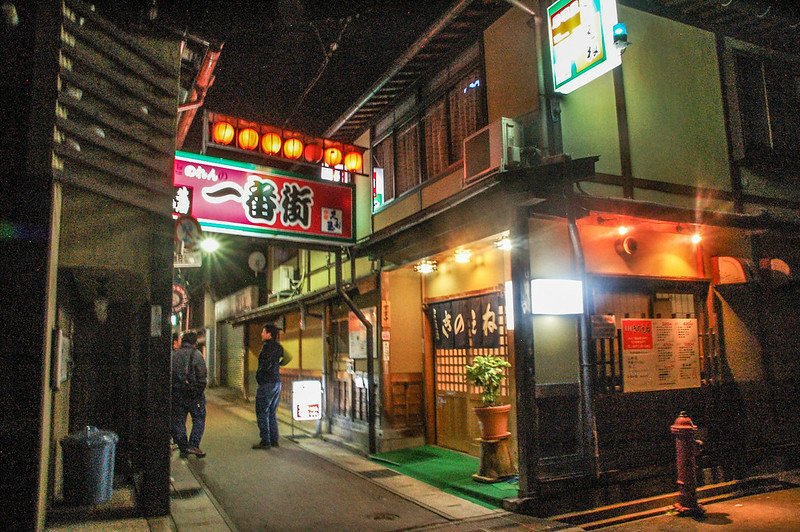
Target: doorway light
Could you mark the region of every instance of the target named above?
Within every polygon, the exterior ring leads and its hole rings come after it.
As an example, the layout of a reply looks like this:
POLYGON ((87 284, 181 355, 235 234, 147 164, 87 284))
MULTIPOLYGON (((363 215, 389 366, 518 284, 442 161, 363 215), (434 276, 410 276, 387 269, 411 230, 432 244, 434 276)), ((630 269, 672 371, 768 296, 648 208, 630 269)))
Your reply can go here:
POLYGON ((455 262, 463 264, 465 263, 469 263, 471 259, 472 255, 472 251, 470 249, 466 249, 462 248, 455 251, 455 262))
POLYGON ((425 275, 433 272, 438 269, 438 265, 437 261, 433 260, 426 260, 421 261, 414 266, 414 271, 421 274, 425 275))

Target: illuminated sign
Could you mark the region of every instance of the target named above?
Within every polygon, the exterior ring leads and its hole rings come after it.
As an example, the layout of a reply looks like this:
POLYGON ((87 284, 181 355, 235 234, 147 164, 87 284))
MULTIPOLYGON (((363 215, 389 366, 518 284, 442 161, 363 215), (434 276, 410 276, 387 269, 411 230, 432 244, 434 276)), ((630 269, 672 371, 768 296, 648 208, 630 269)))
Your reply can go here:
POLYGON ((184 214, 181 207, 191 207, 191 215, 198 220, 203 231, 288 240, 343 244, 352 244, 354 239, 353 220, 354 186, 350 184, 334 183, 316 180, 288 172, 236 161, 177 151, 174 164, 175 215, 184 214))
POLYGON ((292 384, 292 414, 294 420, 316 420, 321 419, 321 415, 322 393, 320 381, 313 380, 307 381, 294 381, 292 384))
POLYGON ((617 22, 616 0, 558 0, 547 8, 551 64, 555 91, 563 94, 567 94, 588 83, 621 64, 620 52, 613 46, 613 27, 617 22))

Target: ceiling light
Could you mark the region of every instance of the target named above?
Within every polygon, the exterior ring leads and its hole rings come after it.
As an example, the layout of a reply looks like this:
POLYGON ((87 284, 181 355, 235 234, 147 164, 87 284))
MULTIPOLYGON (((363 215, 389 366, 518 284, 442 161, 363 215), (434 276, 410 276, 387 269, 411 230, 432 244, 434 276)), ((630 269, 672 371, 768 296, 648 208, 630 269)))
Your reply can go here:
POLYGON ((438 265, 437 261, 433 260, 424 260, 417 263, 414 267, 414 271, 421 274, 427 274, 437 270, 438 269, 438 265))
POLYGON ((472 251, 469 249, 458 249, 455 253, 455 262, 460 263, 469 263, 471 259, 472 255, 472 251))

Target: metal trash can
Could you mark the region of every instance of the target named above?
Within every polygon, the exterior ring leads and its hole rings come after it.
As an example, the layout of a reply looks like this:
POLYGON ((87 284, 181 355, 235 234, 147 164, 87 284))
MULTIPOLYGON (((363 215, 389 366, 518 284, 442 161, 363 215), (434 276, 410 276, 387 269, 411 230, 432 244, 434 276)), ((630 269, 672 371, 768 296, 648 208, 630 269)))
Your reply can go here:
POLYGON ((81 505, 96 504, 108 501, 112 497, 113 487, 115 456, 115 447, 118 437, 116 433, 99 429, 88 425, 84 430, 75 432, 62 439, 61 444, 63 452, 63 490, 65 503, 81 505))

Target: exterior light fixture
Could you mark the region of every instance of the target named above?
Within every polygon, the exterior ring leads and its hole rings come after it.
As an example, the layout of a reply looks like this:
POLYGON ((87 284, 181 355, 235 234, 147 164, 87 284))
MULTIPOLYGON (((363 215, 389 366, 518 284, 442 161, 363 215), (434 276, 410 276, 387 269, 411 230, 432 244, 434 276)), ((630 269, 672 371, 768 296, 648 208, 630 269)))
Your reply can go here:
POLYGON ((356 151, 352 151, 345 154, 344 159, 344 163, 346 171, 355 172, 361 172, 362 168, 363 160, 362 154, 356 151))
POLYGON ((107 282, 105 278, 100 278, 98 281, 98 286, 96 296, 93 302, 95 315, 99 323, 105 323, 108 318, 108 314, 109 300, 107 286, 107 282))
POLYGON ((507 236, 503 236, 494 242, 495 247, 499 249, 504 251, 508 251, 512 249, 512 244, 510 238, 507 236))
POLYGON ((316 143, 311 143, 306 146, 303 152, 303 156, 306 161, 310 163, 318 163, 322 160, 323 154, 323 149, 321 145, 316 143))
POLYGON ((437 261, 433 260, 424 260, 417 263, 414 267, 414 271, 423 275, 431 273, 438 269, 438 265, 437 261))
POLYGON ((200 246, 202 250, 208 253, 212 253, 218 250, 220 246, 219 242, 216 239, 208 237, 201 241, 200 246))
POLYGON ((333 168, 340 164, 342 160, 342 153, 340 149, 332 147, 325 150, 324 155, 324 161, 327 166, 333 168))
POLYGON ((218 122, 213 125, 212 132, 212 138, 215 143, 225 145, 229 145, 233 141, 235 133, 234 127, 229 122, 218 122))
POLYGON ((282 143, 282 139, 278 134, 274 133, 268 133, 263 136, 261 143, 261 148, 264 153, 268 155, 276 155, 280 152, 282 143))
POLYGON ((302 155, 304 146, 302 140, 295 138, 291 138, 286 140, 284 144, 283 151, 285 156, 290 159, 298 159, 302 155))
POLYGON ((532 279, 531 284, 531 292, 532 314, 560 315, 575 314, 580 314, 584 313, 583 304, 583 283, 579 280, 555 279, 532 279))
POLYGON ((456 250, 454 260, 455 258, 455 262, 463 264, 471 262, 472 252, 470 249, 462 249, 464 248, 456 250))
POLYGON ((692 234, 691 239, 692 244, 696 245, 700 243, 702 239, 702 237, 699 233, 695 232, 697 233, 692 234))
POLYGON ((238 144, 241 149, 250 150, 254 150, 258 145, 259 140, 259 136, 258 132, 254 129, 250 128, 244 128, 239 131, 238 138, 238 144))
POLYGON ((510 280, 504 282, 504 310, 506 330, 514 330, 514 315, 513 286, 512 281, 510 280))
POLYGON ((617 231, 620 236, 624 236, 630 232, 630 228, 626 226, 622 225, 618 227, 617 231))

